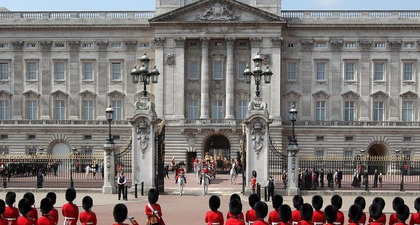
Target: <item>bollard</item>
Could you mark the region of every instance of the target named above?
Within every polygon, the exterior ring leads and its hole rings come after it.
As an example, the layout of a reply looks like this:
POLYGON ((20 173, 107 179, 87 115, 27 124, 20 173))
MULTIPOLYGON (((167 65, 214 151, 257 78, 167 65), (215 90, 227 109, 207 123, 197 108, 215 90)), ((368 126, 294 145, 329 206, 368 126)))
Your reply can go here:
POLYGON ((144 182, 141 182, 141 196, 144 196, 144 182))
POLYGON ((261 199, 261 187, 259 183, 257 183, 257 194, 261 199))
POLYGON ((269 201, 268 194, 268 187, 264 187, 264 198, 265 202, 269 201))
POLYGON ((124 187, 124 193, 125 199, 127 202, 128 198, 128 187, 126 184, 124 187))
POLYGON ((138 185, 139 184, 135 183, 135 198, 138 198, 137 189, 138 189, 138 185))

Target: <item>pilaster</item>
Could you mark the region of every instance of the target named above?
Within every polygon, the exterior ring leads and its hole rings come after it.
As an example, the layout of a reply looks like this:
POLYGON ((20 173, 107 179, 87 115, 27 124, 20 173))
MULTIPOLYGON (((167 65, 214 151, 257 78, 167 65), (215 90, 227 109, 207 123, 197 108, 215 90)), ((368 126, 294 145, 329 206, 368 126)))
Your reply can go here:
POLYGON ((39 119, 51 119, 50 111, 50 94, 52 91, 52 85, 53 81, 52 80, 54 76, 51 73, 51 64, 50 66, 51 58, 51 53, 52 41, 44 41, 40 43, 42 54, 42 59, 40 62, 40 76, 38 82, 42 85, 39 85, 41 95, 39 105, 41 114, 39 119))
POLYGON ((226 114, 225 119, 232 119, 235 117, 234 114, 234 109, 235 105, 234 100, 234 78, 235 80, 234 71, 234 48, 235 38, 233 37, 227 37, 226 39, 227 47, 226 78, 226 114))
POLYGON ((72 74, 79 74, 79 60, 80 62, 79 54, 79 50, 80 42, 78 41, 71 41, 70 43, 69 41, 70 51, 70 57, 69 61, 70 65, 70 70, 69 72, 70 76, 68 76, 70 98, 68 99, 69 103, 68 104, 69 108, 68 109, 69 115, 68 119, 72 120, 79 119, 79 115, 78 113, 81 107, 77 104, 79 96, 78 94, 81 90, 81 87, 80 76, 72 76, 72 74))
POLYGON ((18 41, 13 41, 12 44, 14 55, 14 64, 13 95, 13 100, 10 107, 11 111, 12 118, 10 119, 14 119, 17 120, 22 119, 22 97, 21 93, 23 93, 24 89, 23 90, 25 79, 24 68, 26 65, 24 61, 23 60, 23 54, 22 50, 24 45, 24 42, 18 41))
MULTIPOLYGON (((165 114, 164 107, 165 104, 164 99, 164 91, 166 83, 164 79, 167 75, 167 71, 165 71, 165 67, 163 67, 161 72, 162 80, 161 78, 159 83, 153 84, 154 90, 156 108, 156 112, 158 116, 158 117, 162 118, 165 114)), ((166 41, 166 37, 155 37, 153 42, 155 47, 155 60, 154 65, 164 65, 164 46, 166 41)))
MULTIPOLYGON (((93 118, 101 119, 105 119, 105 113, 106 107, 110 104, 105 97, 108 91, 110 84, 111 79, 110 72, 110 65, 108 61, 108 54, 107 50, 108 42, 104 41, 97 41, 96 45, 98 49, 97 53, 98 55, 98 68, 103 68, 98 71, 98 76, 95 80, 97 84, 97 88, 98 92, 96 98, 96 117, 93 118)), ((80 90, 83 91, 85 90, 80 90)))
POLYGON ((185 66, 185 38, 183 37, 181 38, 175 38, 176 50, 175 56, 167 55, 167 61, 166 63, 168 67, 175 67, 175 72, 174 77, 175 86, 174 95, 177 96, 173 99, 176 101, 172 103, 172 106, 175 111, 174 113, 176 118, 185 119, 184 110, 186 106, 185 103, 185 71, 186 73, 185 66))
POLYGON ((200 119, 208 119, 209 117, 209 82, 210 78, 209 69, 209 45, 210 39, 206 37, 202 37, 204 38, 200 38, 202 48, 201 75, 201 100, 200 115, 200 119))

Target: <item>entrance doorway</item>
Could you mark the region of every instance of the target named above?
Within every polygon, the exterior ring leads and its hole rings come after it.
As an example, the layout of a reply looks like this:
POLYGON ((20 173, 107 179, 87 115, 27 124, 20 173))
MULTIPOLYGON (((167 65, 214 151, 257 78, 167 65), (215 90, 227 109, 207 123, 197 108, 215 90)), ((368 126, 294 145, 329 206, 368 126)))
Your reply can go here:
POLYGON ((381 173, 385 174, 388 172, 387 159, 386 161, 385 157, 387 154, 387 146, 381 143, 378 143, 371 145, 367 151, 368 169, 368 173, 370 174, 374 174, 375 170, 377 170, 377 173, 381 173))
POLYGON ((229 140, 224 136, 222 135, 213 135, 206 140, 204 148, 204 151, 210 153, 210 156, 213 156, 213 158, 217 173, 228 173, 229 169, 228 165, 231 159, 231 148, 229 140))
POLYGON ((187 163, 187 173, 191 173, 194 172, 194 160, 197 156, 197 152, 187 152, 187 157, 186 155, 187 163))

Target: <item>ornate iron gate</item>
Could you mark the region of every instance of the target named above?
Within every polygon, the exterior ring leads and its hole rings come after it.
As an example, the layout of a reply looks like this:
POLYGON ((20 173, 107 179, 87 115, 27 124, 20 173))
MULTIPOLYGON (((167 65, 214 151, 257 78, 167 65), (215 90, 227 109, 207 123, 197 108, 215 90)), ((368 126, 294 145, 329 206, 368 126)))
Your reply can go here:
POLYGON ((155 139, 155 159, 156 175, 155 186, 157 187, 159 192, 162 193, 164 192, 164 172, 165 140, 165 122, 164 120, 159 123, 158 130, 158 132, 156 132, 155 139))
POLYGON ((272 176, 274 180, 276 185, 275 188, 277 189, 281 188, 282 189, 286 188, 287 182, 287 155, 286 155, 276 148, 273 144, 270 137, 269 154, 269 161, 268 159, 269 166, 269 176, 272 176))
POLYGON ((126 184, 129 189, 132 183, 132 175, 131 177, 132 171, 132 137, 121 147, 116 149, 114 156, 115 162, 115 174, 113 175, 118 176, 119 172, 124 172, 127 181, 126 184))

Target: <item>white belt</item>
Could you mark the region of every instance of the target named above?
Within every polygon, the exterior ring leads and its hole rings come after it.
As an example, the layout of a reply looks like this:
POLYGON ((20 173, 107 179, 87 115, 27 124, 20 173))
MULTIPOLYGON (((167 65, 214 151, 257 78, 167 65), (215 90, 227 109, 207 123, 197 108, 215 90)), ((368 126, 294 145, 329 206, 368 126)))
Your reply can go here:
POLYGON ((211 225, 220 225, 220 223, 211 223, 211 225))
POLYGON ((339 222, 333 222, 334 225, 341 225, 341 223, 339 222))
POLYGON ((255 223, 257 221, 248 221, 248 225, 251 225, 255 223))
POLYGON ((73 217, 64 217, 65 220, 75 220, 77 218, 73 217))
POLYGON ((293 220, 292 225, 297 225, 299 223, 295 221, 294 222, 293 220))
POLYGON ((323 225, 325 223, 321 222, 314 222, 314 225, 323 225))
POLYGON ((7 218, 6 216, 6 220, 11 221, 17 220, 17 218, 7 218))
POLYGON ((271 225, 279 225, 281 223, 279 222, 272 222, 271 225))
POLYGON ((84 224, 94 224, 94 222, 87 222, 84 224))

